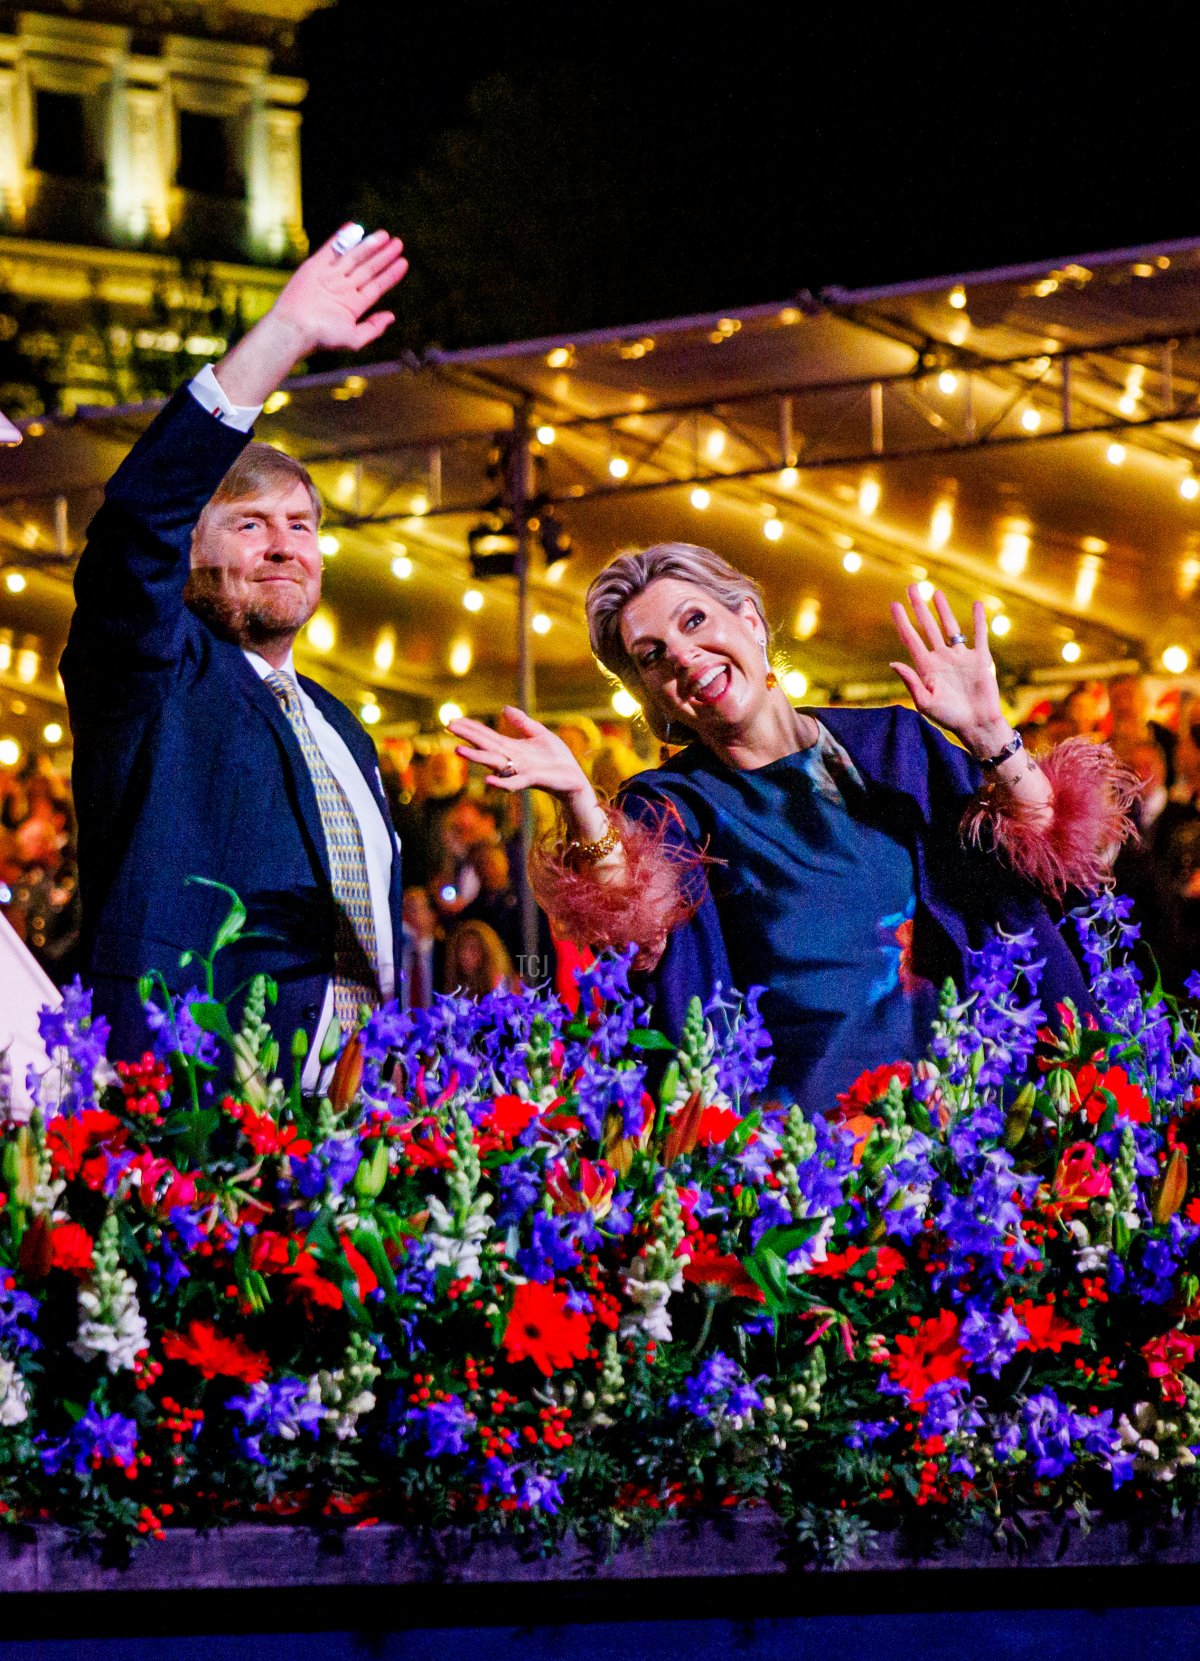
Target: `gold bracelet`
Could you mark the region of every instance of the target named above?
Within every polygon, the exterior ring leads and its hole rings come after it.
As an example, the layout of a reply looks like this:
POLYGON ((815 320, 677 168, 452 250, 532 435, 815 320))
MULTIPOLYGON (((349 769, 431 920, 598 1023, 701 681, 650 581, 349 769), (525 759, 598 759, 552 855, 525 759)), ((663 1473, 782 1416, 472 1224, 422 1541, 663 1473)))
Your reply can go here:
POLYGON ((564 847, 564 854, 575 861, 593 865, 604 859, 616 849, 620 841, 620 833, 615 823, 610 820, 606 831, 598 838, 590 841, 574 839, 569 840, 564 847))

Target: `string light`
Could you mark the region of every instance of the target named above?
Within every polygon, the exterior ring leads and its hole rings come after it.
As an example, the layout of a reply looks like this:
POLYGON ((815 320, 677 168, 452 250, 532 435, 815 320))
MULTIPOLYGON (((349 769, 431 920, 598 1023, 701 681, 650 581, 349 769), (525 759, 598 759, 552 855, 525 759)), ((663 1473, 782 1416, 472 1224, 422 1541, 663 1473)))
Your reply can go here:
POLYGON ((853 549, 844 554, 842 561, 842 567, 848 574, 855 574, 860 571, 863 563, 862 555, 853 549))
POLYGON ((1117 442, 1109 443, 1106 452, 1106 459, 1110 465, 1119 466, 1124 463, 1127 453, 1125 446, 1117 442))
POLYGON ((1161 659, 1163 667, 1172 674, 1183 674, 1189 666, 1190 658, 1186 649, 1178 645, 1172 645, 1165 649, 1161 659))
POLYGON ((309 643, 316 651, 329 652, 335 644, 336 632, 333 621, 328 613, 318 611, 310 620, 306 629, 306 635, 309 643))
POLYGON ((464 592, 462 599, 463 607, 471 613, 478 613, 483 609, 484 597, 481 591, 475 588, 470 588, 464 592))
POLYGON ((8 767, 15 766, 20 759, 22 753, 20 744, 13 738, 7 737, 0 740, 0 765, 8 767))
POLYGON ((819 626, 820 610, 820 602, 813 597, 804 601, 797 615, 793 631, 796 637, 802 641, 811 638, 819 626))
POLYGON ((809 685, 807 677, 800 670, 789 670, 782 676, 781 681, 784 692, 790 699, 797 700, 804 697, 808 690, 809 685))
POLYGON ((392 559, 390 568, 393 576, 399 580, 407 580, 412 576, 414 567, 412 559, 403 553, 399 553, 392 559))
POLYGON ((860 483, 858 495, 858 507, 861 514, 867 517, 873 516, 879 505, 881 497, 881 489, 878 479, 869 476, 860 483))
POLYGON ((368 725, 374 725, 380 721, 382 712, 378 704, 372 700, 361 705, 359 712, 361 720, 368 725))
POLYGON ((290 394, 280 389, 273 392, 268 396, 263 405, 263 413, 267 415, 274 414, 288 405, 291 400, 290 394))
POLYGON ((1025 431, 1035 434, 1041 427, 1041 415, 1039 411, 1031 407, 1024 410, 1021 417, 1021 424, 1025 431))
POLYGON ((619 687, 612 693, 611 702, 612 706, 617 715, 627 719, 633 718, 640 712, 641 706, 624 687, 619 687))
POLYGON ((779 517, 773 517, 766 520, 763 527, 763 534, 770 541, 778 541, 782 538, 784 531, 784 523, 779 517))
POLYGON ((552 349, 547 355, 546 361, 548 368, 559 369, 567 367, 571 364, 573 353, 570 347, 563 346, 552 349))
POLYGON ((709 507, 711 500, 710 492, 702 487, 698 487, 691 492, 690 500, 692 507, 700 511, 704 511, 709 507))
POLYGON ((1011 632, 1012 623, 1010 617, 1004 613, 999 613, 990 620, 989 627, 991 634, 1003 638, 1011 632))
POLYGON ((958 389, 958 377, 953 371, 945 370, 939 374, 937 383, 939 391, 948 396, 953 395, 958 389))
POLYGON ((788 466, 782 470, 779 476, 779 482, 782 488, 793 489, 799 481, 799 470, 793 466, 788 466))
POLYGON ((5 586, 10 593, 17 594, 23 592, 27 585, 27 580, 23 573, 16 571, 11 571, 6 574, 5 581, 5 586))
POLYGON ((1075 585, 1075 604, 1083 609, 1091 603, 1097 585, 1100 566, 1099 558, 1095 555, 1085 555, 1081 557, 1075 585))
POLYGON ((1061 649, 1061 656, 1064 661, 1071 664, 1078 662, 1082 655, 1082 648, 1076 640, 1066 640, 1061 649))
POLYGON ((963 286, 957 286, 948 294, 948 303, 953 309, 961 310, 967 306, 967 296, 963 286))
POLYGON ((61 742, 64 734, 62 726, 56 722, 50 722, 43 729, 42 737, 47 744, 55 745, 61 742))
POLYGON ((373 662, 378 671, 385 673, 394 666, 396 639, 393 629, 388 628, 381 631, 377 639, 373 654, 373 662))
POLYGON ((718 460, 724 452, 726 443, 726 434, 722 428, 714 428, 709 433, 706 440, 705 448, 708 459, 714 461, 718 460))
POLYGON ((334 533, 325 532, 318 535, 318 548, 323 557, 331 557, 336 556, 340 548, 340 541, 334 533))
POLYGON ((463 719, 464 711, 460 706, 450 700, 440 705, 438 712, 438 720, 443 725, 447 725, 451 722, 463 719))
POLYGON ((933 597, 935 590, 935 586, 931 580, 923 579, 917 583, 917 591, 921 599, 928 601, 933 597))
POLYGON ((553 445, 556 440, 556 430, 552 425, 544 424, 535 429, 538 442, 547 447, 553 445))
POLYGON ((413 497, 410 504, 410 514, 415 517, 422 517, 429 512, 429 498, 423 494, 418 494, 413 497))
POLYGON ((932 514, 929 537, 930 546, 936 551, 944 548, 949 541, 953 530, 953 506, 947 501, 943 500, 937 504, 932 514))
POLYGON ((1179 493, 1182 498, 1189 501, 1194 500, 1200 495, 1200 481, 1193 475, 1189 474, 1182 479, 1179 486, 1179 493))
POLYGON ((15 666, 17 679, 24 684, 31 684, 36 680, 40 663, 39 655, 37 651, 27 647, 17 653, 15 666))
POLYGON ((1026 567, 1032 541, 1026 529, 1013 526, 1003 534, 997 563, 1005 574, 1013 577, 1021 575, 1026 567))
POLYGON ((466 640, 458 640, 452 644, 448 658, 448 663, 451 673, 459 677, 464 676, 469 672, 473 659, 473 653, 471 643, 466 640))
POLYGON ((630 467, 628 460, 623 457, 615 456, 609 461, 608 468, 610 475, 616 479, 623 479, 629 475, 630 467))
POLYGON ((548 614, 538 611, 531 619, 531 627, 534 633, 543 636, 548 634, 552 626, 552 621, 548 614))

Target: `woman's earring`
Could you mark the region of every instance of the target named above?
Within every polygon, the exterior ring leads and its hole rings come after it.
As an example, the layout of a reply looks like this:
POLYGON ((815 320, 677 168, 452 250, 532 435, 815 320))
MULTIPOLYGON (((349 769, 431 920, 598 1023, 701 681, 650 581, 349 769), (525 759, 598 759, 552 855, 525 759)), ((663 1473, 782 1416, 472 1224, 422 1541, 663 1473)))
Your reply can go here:
POLYGON ((766 672, 765 685, 767 690, 774 690, 779 684, 777 675, 771 666, 766 641, 761 642, 766 672))

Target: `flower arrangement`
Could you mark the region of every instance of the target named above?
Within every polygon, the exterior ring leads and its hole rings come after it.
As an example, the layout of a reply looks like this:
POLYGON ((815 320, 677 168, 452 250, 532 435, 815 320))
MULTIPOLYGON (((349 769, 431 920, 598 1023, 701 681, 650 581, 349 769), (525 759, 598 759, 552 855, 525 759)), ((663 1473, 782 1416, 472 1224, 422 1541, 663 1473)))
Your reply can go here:
MULTIPOLYGON (((1099 1013, 1040 1009, 1029 939, 1000 939, 974 958, 967 988, 945 987, 930 1059, 878 1069, 815 1120, 769 1098, 769 1046, 752 993, 693 1006, 678 1050, 654 1030, 626 978, 631 954, 608 956, 580 974, 577 1010, 536 991, 439 1001, 431 1011, 378 1010, 344 1049, 321 1099, 301 1094, 302 1038, 280 1079, 264 980, 251 986, 237 1030, 211 994, 173 1002, 147 981, 155 1048, 132 1066, 104 1061, 105 1027, 78 986, 41 1022, 49 1058, 28 1123, 6 1123, 0 1142, 0 1508, 8 1522, 42 1518, 125 1539, 250 1515, 460 1527, 548 1544, 565 1531, 609 1541, 680 1512, 769 1505, 801 1544, 837 1557, 886 1529, 940 1532, 987 1520, 1003 1532, 1031 1511, 1060 1518, 1175 1511, 1195 1501, 1200 1443, 1200 1205, 1188 1175, 1200 1129, 1200 1050, 1192 1018, 1138 980, 1127 903, 1105 898, 1076 916, 1099 1013)), ((217 947, 237 937, 245 916, 235 901, 217 947)))

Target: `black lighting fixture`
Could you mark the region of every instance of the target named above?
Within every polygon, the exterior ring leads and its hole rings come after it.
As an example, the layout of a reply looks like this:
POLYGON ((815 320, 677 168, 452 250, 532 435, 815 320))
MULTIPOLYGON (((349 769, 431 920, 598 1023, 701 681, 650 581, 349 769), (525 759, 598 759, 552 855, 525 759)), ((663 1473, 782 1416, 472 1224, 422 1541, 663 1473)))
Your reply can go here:
POLYGON ((468 531, 467 539, 472 576, 477 580, 514 575, 516 568, 518 542, 516 532, 510 520, 497 514, 482 520, 468 531))
POLYGON ((546 570, 564 564, 574 551, 572 541, 560 520, 548 512, 541 512, 538 533, 543 553, 546 570))

